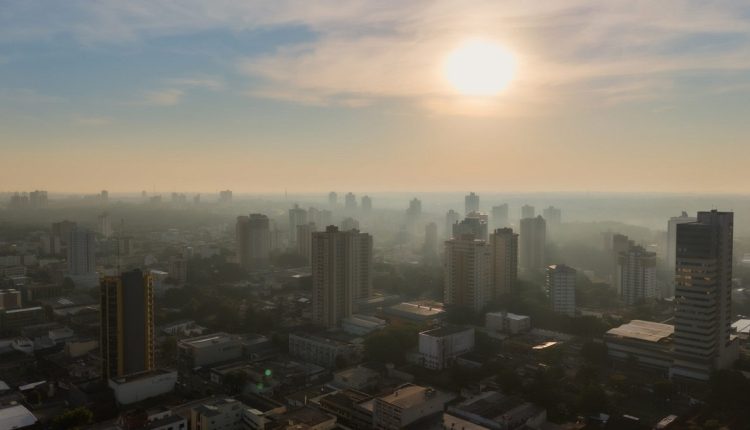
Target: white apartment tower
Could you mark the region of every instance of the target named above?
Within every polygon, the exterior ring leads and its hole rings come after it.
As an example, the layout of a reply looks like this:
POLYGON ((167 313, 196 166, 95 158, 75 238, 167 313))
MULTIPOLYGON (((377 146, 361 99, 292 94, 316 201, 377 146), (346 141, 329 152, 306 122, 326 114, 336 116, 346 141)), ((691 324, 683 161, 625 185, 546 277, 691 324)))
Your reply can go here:
POLYGON ((577 271, 566 265, 559 264, 557 265, 551 265, 547 267, 546 278, 546 289, 554 312, 570 316, 575 316, 576 302, 575 290, 577 271))

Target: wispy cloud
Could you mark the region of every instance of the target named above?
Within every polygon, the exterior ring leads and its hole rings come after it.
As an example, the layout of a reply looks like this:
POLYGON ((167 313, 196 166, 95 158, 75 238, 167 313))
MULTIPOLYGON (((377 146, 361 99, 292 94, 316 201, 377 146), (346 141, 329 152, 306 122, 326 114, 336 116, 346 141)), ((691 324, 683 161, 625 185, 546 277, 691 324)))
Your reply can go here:
POLYGON ((183 87, 204 88, 212 90, 218 90, 224 88, 224 83, 221 79, 214 77, 185 77, 183 78, 177 78, 169 79, 165 82, 173 86, 183 87))
POLYGON ((165 90, 152 91, 145 94, 141 102, 143 104, 155 106, 173 106, 179 104, 182 100, 185 91, 178 89, 163 89, 165 90))
POLYGON ((60 97, 43 94, 34 89, 26 88, 0 88, 0 103, 8 103, 29 105, 34 104, 50 104, 63 102, 64 100, 60 97))
MULTIPOLYGON (((273 2, 218 0, 207 2, 196 0, 134 2, 74 0, 52 7, 46 2, 24 2, 24 6, 11 7, 0 19, 0 40, 37 39, 66 34, 86 45, 139 43, 154 37, 191 34, 218 29, 234 33, 292 25, 303 26, 315 36, 304 43, 280 46, 268 53, 233 59, 238 70, 247 77, 247 95, 303 104, 364 106, 383 100, 398 100, 444 112, 456 112, 455 105, 473 105, 458 99, 439 73, 443 56, 466 37, 479 36, 507 45, 519 58, 518 74, 509 91, 497 105, 497 112, 505 112, 508 102, 534 113, 552 106, 579 104, 596 107, 607 105, 669 99, 675 93, 695 94, 713 91, 714 81, 698 87, 680 87, 679 80, 683 75, 700 76, 727 71, 750 71, 750 5, 744 2, 697 3, 689 0, 654 2, 575 0, 554 0, 539 2, 488 0, 472 1, 470 7, 462 0, 424 1, 308 1, 278 0, 273 2)), ((168 107, 179 103, 190 88, 222 89, 223 81, 213 77, 182 77, 166 81, 166 89, 146 94, 146 103, 168 107)), ((722 87, 735 82, 721 82, 722 87)))
POLYGON ((77 125, 91 127, 96 127, 110 125, 115 121, 110 117, 98 116, 89 116, 77 115, 72 118, 73 123, 77 125))

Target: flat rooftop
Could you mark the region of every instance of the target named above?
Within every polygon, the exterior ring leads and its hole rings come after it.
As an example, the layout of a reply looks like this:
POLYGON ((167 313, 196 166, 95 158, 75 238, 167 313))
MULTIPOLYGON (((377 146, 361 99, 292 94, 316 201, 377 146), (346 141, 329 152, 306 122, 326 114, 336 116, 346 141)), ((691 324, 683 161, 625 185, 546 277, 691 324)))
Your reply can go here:
POLYGON ((464 327, 456 326, 445 326, 425 331, 420 333, 421 336, 422 334, 434 337, 438 337, 447 336, 467 331, 474 329, 464 327))
POLYGON ((632 339, 641 340, 649 342, 659 342, 673 335, 674 331, 674 326, 672 325, 640 320, 633 320, 627 323, 607 331, 607 335, 632 339))
POLYGON ((212 346, 219 343, 225 343, 231 341, 233 338, 226 333, 221 332, 219 333, 215 333, 192 338, 185 339, 178 341, 182 344, 190 346, 194 348, 204 348, 212 346))
POLYGON ((34 425, 37 421, 36 417, 25 407, 21 405, 15 405, 10 407, 0 408, 0 428, 7 429, 23 428, 29 426, 34 425))
POLYGON ((385 402, 403 409, 409 408, 420 404, 424 402, 428 392, 434 392, 432 388, 414 385, 409 385, 397 389, 392 393, 388 395, 380 397, 379 399, 385 402))
POLYGON ((409 303, 405 302, 390 307, 390 309, 394 311, 417 315, 427 317, 440 315, 444 313, 443 309, 439 307, 432 306, 415 303, 409 303))
POLYGON ((741 319, 736 321, 730 326, 738 333, 743 333, 747 334, 750 333, 750 319, 741 319))

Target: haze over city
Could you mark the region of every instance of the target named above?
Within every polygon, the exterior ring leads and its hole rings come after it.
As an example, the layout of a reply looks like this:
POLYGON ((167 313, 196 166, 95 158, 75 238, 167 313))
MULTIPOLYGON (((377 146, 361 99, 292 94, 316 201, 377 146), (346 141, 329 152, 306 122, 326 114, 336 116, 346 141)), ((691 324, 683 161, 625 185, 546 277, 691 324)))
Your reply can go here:
POLYGON ((463 191, 547 192, 555 191, 744 193, 748 179, 742 161, 750 155, 742 140, 748 131, 748 9, 744 3, 554 1, 550 2, 407 2, 247 2, 217 1, 85 2, 4 2, 0 23, 0 114, 3 190, 38 188, 67 192, 164 190, 207 192, 231 187, 236 192, 322 192, 344 181, 353 191, 463 191), (497 68, 498 82, 483 82, 471 72, 497 68), (489 64, 487 49, 504 52, 501 62, 489 64), (139 174, 109 167, 113 164, 138 166, 139 174), (87 175, 58 175, 60 165, 87 175), (445 64, 455 57, 468 71, 445 64), (460 80, 478 80, 478 91, 460 80), (706 168, 712 175, 696 174, 706 168))
POLYGON ((750 2, 680 0, 416 1, 99 0, 0 0, 0 430, 746 430, 750 428, 750 181, 746 166, 750 151, 750 2))

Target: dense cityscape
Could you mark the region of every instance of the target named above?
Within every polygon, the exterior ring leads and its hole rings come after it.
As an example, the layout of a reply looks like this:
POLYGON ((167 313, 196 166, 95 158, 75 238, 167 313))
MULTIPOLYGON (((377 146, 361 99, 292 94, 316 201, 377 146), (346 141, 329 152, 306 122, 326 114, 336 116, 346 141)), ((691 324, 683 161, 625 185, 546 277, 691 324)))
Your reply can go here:
MULTIPOLYGON (((425 210, 421 198, 404 199, 402 210, 378 207, 379 197, 346 193, 301 196, 298 203, 287 197, 236 197, 228 190, 212 195, 124 195, 50 196, 44 191, 9 194, 1 225, 0 375, 2 428, 185 429, 396 429, 400 428, 469 429, 716 428, 741 428, 749 419, 744 405, 750 390, 748 348, 750 302, 742 287, 750 274, 743 252, 749 242, 734 236, 734 213, 712 209, 663 219, 663 228, 654 230, 625 223, 566 220, 564 207, 513 206, 470 193, 443 214, 425 210)), ((441 207, 432 195, 429 207, 441 207)))
POLYGON ((750 1, 639 0, 0 0, 0 430, 750 430, 750 1))

